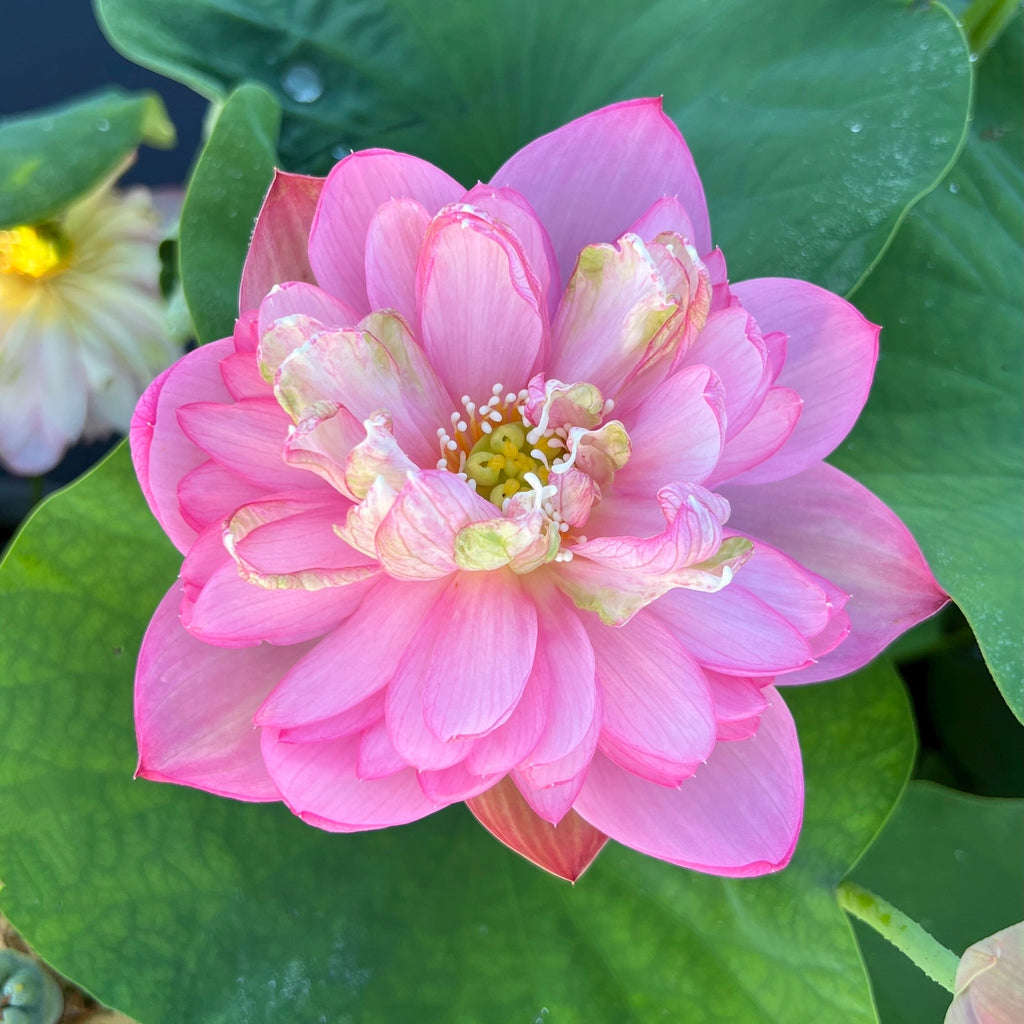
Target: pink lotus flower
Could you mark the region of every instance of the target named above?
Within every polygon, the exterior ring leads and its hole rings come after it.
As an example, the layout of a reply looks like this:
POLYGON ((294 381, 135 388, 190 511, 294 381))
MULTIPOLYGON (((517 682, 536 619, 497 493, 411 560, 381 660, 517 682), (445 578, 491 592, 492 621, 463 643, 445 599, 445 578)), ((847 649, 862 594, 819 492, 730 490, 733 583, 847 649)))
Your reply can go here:
POLYGON ((400 825, 462 800, 497 837, 551 871, 575 879, 609 837, 656 857, 719 875, 753 875, 784 867, 794 850, 802 815, 803 779, 794 723, 773 684, 829 679, 857 668, 945 600, 913 540, 893 513, 861 486, 821 461, 850 430, 869 392, 878 332, 842 299, 804 282, 768 278, 729 286, 722 254, 713 248, 702 187, 685 142, 654 99, 602 109, 532 143, 470 192, 425 161, 380 149, 351 154, 323 180, 279 173, 260 213, 243 276, 236 333, 191 353, 154 382, 137 409, 131 437, 137 472, 152 510, 185 557, 180 578, 157 610, 141 649, 135 692, 141 775, 246 800, 282 800, 309 824, 340 832, 400 825))

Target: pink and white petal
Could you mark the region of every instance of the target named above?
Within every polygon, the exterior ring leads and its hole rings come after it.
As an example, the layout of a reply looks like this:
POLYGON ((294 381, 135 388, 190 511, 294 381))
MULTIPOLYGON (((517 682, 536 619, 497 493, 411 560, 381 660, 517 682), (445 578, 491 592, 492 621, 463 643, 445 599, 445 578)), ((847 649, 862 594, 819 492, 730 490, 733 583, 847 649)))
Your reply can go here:
POLYGON ((330 717, 306 724, 283 728, 279 730, 280 739, 292 743, 317 742, 336 739, 356 733, 361 733, 383 718, 384 710, 384 690, 379 690, 346 710, 330 717))
POLYGON ((773 387, 768 390, 760 407, 752 419, 726 442, 720 458, 708 482, 710 487, 732 479, 742 482, 746 471, 763 463, 782 447, 797 425, 802 409, 802 399, 794 390, 786 388, 773 387))
POLYGON ((749 676, 773 676, 808 666, 812 659, 810 646, 799 630, 764 602, 740 585, 743 569, 732 583, 713 594, 678 588, 664 595, 654 610, 677 638, 703 666, 730 674, 749 676))
POLYGON ((262 338, 277 321, 294 316, 304 316, 317 321, 328 329, 342 329, 354 327, 361 317, 350 307, 316 285, 303 282, 286 281, 273 288, 262 300, 259 307, 258 322, 258 337, 262 338))
POLYGON ((344 587, 332 587, 324 590, 268 589, 242 579, 234 562, 228 562, 214 572, 190 606, 182 606, 182 621, 189 633, 207 643, 228 647, 250 646, 263 642, 282 645, 294 644, 322 636, 350 614, 359 604, 373 580, 356 582, 344 587))
POLYGON ((416 270, 419 254, 431 217, 425 207, 414 199, 396 198, 381 205, 375 212, 367 230, 365 255, 364 256, 367 294, 370 308, 374 310, 386 309, 397 311, 407 323, 414 324, 418 321, 415 286, 416 270))
POLYGON ((530 596, 519 587, 516 576, 505 569, 492 573, 459 573, 426 618, 420 633, 431 632, 434 639, 424 690, 425 722, 441 741, 485 735, 508 720, 521 699, 534 662, 537 638, 537 609, 530 596))
POLYGON ((443 585, 427 583, 403 585, 384 578, 373 589, 363 590, 362 599, 340 626, 328 635, 285 676, 259 709, 255 717, 257 724, 286 729, 323 721, 342 714, 383 689, 396 672, 409 639, 416 634, 424 618, 438 599, 443 585))
POLYGON ((572 883, 580 877, 600 851, 607 838, 571 811, 555 826, 544 820, 532 811, 511 779, 507 777, 482 794, 467 801, 469 808, 480 823, 505 845, 541 868, 572 883))
POLYGON ((253 483, 240 477, 216 462, 207 460, 185 475, 178 484, 177 490, 180 513, 185 522, 199 533, 212 523, 219 523, 239 507, 263 496, 267 491, 262 485, 253 483))
POLYGON ((679 308, 668 292, 655 261, 637 235, 625 235, 612 244, 590 244, 580 252, 551 329, 552 340, 551 375, 564 380, 585 380, 595 385, 606 395, 615 395, 625 380, 649 354, 649 347, 659 336, 659 330, 679 308))
POLYGON ((413 156, 380 149, 370 149, 351 154, 336 165, 327 178, 317 207, 309 237, 309 259, 319 285, 362 314, 371 309, 366 292, 364 255, 368 230, 375 212, 385 203, 395 198, 411 198, 423 205, 432 217, 442 206, 460 199, 465 189, 445 173, 427 162, 413 156))
POLYGON ((320 414, 312 413, 303 418, 288 434, 283 446, 283 459, 290 466, 314 473, 327 482, 334 490, 354 500, 356 496, 349 490, 345 472, 346 463, 353 448, 364 440, 366 432, 364 425, 343 407, 335 407, 328 402, 320 414))
POLYGON ((650 242, 662 233, 671 232, 691 241, 695 238, 693 224, 683 204, 675 196, 666 196, 657 200, 635 221, 629 226, 628 231, 639 236, 646 242, 650 242))
POLYGON ((710 315, 703 329, 692 344, 682 352, 679 366, 703 364, 711 367, 721 379, 725 394, 726 438, 730 439, 746 426, 758 411, 771 382, 767 350, 757 323, 745 310, 738 307, 725 309, 710 315))
POLYGON ((597 677, 603 696, 603 717, 598 749, 622 767, 656 783, 674 786, 689 777, 715 746, 716 722, 711 691, 699 665, 652 614, 641 612, 622 627, 613 629, 589 618, 584 621, 595 653, 597 677))
POLYGON ((384 478, 393 489, 401 489, 409 473, 415 473, 418 469, 397 443, 392 432, 392 422, 389 415, 383 411, 374 414, 364 421, 364 437, 348 452, 344 462, 344 492, 353 495, 358 502, 364 499, 378 478, 384 478))
POLYGON ((290 425, 287 417, 272 398, 259 398, 224 404, 216 402, 193 402, 177 408, 177 419, 183 433, 195 446, 228 470, 247 481, 263 486, 267 492, 302 489, 326 490, 326 485, 318 476, 285 464, 282 450, 290 425))
POLYGON ((659 199, 668 195, 678 198, 693 224, 693 241, 701 253, 711 249, 711 236, 704 193, 692 156, 674 123, 664 114, 660 98, 629 100, 602 108, 532 142, 503 165, 492 178, 492 185, 514 188, 529 200, 552 240, 563 280, 567 280, 582 247, 595 242, 609 242, 619 237, 659 199))
POLYGON ((803 776, 796 730, 787 708, 774 690, 767 690, 769 703, 756 734, 746 741, 717 744, 706 765, 677 789, 658 786, 620 769, 601 755, 596 756, 575 804, 575 810, 593 826, 623 844, 651 856, 700 871, 730 877, 749 877, 779 870, 791 859, 801 826, 803 806, 803 776))
POLYGON ((305 649, 263 647, 238 650, 207 645, 191 637, 182 627, 177 614, 182 592, 176 584, 161 601, 144 636, 135 677, 135 717, 139 754, 136 776, 186 785, 241 800, 264 801, 281 799, 260 757, 259 733, 252 726, 252 715, 259 703, 305 649))
POLYGON ((231 339, 221 339, 190 352, 153 381, 140 400, 133 416, 129 434, 133 463, 149 507, 173 543, 184 555, 198 532, 184 520, 179 509, 177 489, 179 481, 209 458, 204 451, 192 443, 180 428, 176 413, 181 405, 198 401, 231 403, 232 399, 219 370, 220 360, 234 350, 231 339))
POLYGON ((772 458, 748 473, 746 483, 766 482, 794 475, 828 455, 850 431, 867 398, 877 358, 879 328, 865 319, 850 303, 813 284, 789 279, 766 278, 738 283, 732 289, 765 331, 783 331, 789 336, 785 364, 775 383, 796 390, 804 400, 801 417, 792 435, 772 458))
POLYGON ((910 533, 894 513, 867 489, 832 466, 821 463, 783 481, 750 486, 730 485, 727 489, 734 513, 731 525, 784 551, 803 566, 820 575, 851 596, 844 609, 851 621, 851 632, 843 642, 814 666, 786 678, 785 682, 811 682, 838 677, 861 667, 883 650, 896 636, 941 608, 947 600, 910 533))
POLYGON ((257 218, 242 274, 238 307, 244 312, 257 308, 271 287, 284 281, 314 281, 307 251, 310 230, 316 207, 324 182, 323 178, 301 175, 275 170, 274 178, 257 218))
POLYGON ((723 674, 706 669, 705 674, 711 689, 714 702, 717 725, 717 739, 731 741, 747 739, 757 731, 761 716, 768 704, 764 691, 770 680, 745 678, 723 674))
POLYGON ((537 275, 547 306, 549 317, 553 317, 562 291, 559 270, 553 247, 545 229, 528 200, 514 190, 478 183, 465 196, 465 202, 488 213, 511 231, 520 244, 528 262, 537 275))
POLYGON ((377 530, 375 537, 376 554, 386 572, 395 578, 416 581, 439 578, 459 569, 455 554, 456 538, 460 530, 469 523, 493 518, 494 507, 454 474, 444 470, 428 470, 410 475, 377 530))
POLYGON ((360 737, 352 736, 321 743, 290 743, 283 741, 274 729, 264 729, 262 748, 268 770, 288 807, 304 821, 326 831, 349 832, 368 830, 406 823, 425 816, 440 808, 423 794, 412 768, 381 779, 363 780, 355 774, 360 737))
POLYGON ((364 730, 360 739, 356 770, 357 777, 366 780, 383 778, 401 771, 410 766, 394 747, 389 737, 383 715, 364 730))
POLYGON ((629 435, 632 449, 629 462, 616 474, 616 491, 645 494, 652 498, 666 483, 677 480, 702 484, 713 471, 721 456, 725 421, 724 393, 720 379, 708 366, 695 365, 686 367, 671 376, 658 386, 630 417, 629 435))
POLYGON ((440 804, 444 804, 471 799, 491 787, 499 781, 502 776, 494 774, 482 776, 470 772, 463 763, 458 763, 447 768, 434 771, 422 771, 417 774, 418 781, 425 794, 431 799, 440 804))
POLYGON ((494 223, 461 207, 445 211, 432 222, 421 250, 416 282, 417 302, 420 312, 420 339, 432 366, 453 395, 467 394, 478 403, 488 400, 496 383, 501 383, 505 391, 517 392, 529 380, 537 360, 547 344, 547 316, 538 281, 518 241, 494 223))

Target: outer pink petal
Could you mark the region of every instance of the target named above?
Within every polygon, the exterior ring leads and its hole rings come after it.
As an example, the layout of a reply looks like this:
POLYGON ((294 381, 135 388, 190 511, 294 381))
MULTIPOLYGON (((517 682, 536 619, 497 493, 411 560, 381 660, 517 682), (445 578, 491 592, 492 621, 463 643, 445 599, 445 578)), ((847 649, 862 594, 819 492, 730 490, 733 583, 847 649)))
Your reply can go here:
POLYGON ((372 726, 384 716, 384 691, 378 691, 337 715, 304 725, 280 729, 280 739, 293 743, 316 742, 336 739, 356 733, 360 733, 372 726))
POLYGON ((433 771, 422 771, 417 774, 418 781, 425 794, 431 799, 443 804, 458 801, 466 800, 476 796, 499 781, 501 776, 496 774, 482 776, 471 773, 462 762, 444 769, 433 771))
POLYGON ((651 781, 674 786, 686 778, 708 757, 715 745, 716 721, 710 688, 699 666, 654 616, 643 611, 622 627, 610 628, 589 617, 584 620, 595 652, 598 681, 603 695, 603 714, 599 748, 618 765, 651 781))
POLYGON ((519 243, 496 224, 459 206, 443 212, 433 221, 425 239, 417 269, 417 303, 420 311, 421 341, 434 369, 453 395, 467 394, 479 404, 490 398, 494 384, 501 383, 505 391, 516 392, 527 383, 537 358, 547 343, 547 316, 539 283, 519 243))
POLYGON ((701 253, 711 249, 711 236, 703 190, 692 157, 679 131, 663 111, 660 99, 641 99, 615 104, 587 115, 529 144, 504 164, 492 178, 492 185, 513 187, 530 201, 553 241, 563 280, 567 280, 580 250, 587 244, 612 241, 620 236, 659 199, 666 196, 678 196, 694 227, 693 241, 701 253))
POLYGON ((667 196, 656 201, 628 228, 629 232, 637 234, 646 242, 650 242, 657 236, 665 232, 672 232, 692 242, 694 238, 693 224, 684 206, 673 196, 667 196))
POLYGON ((767 705, 765 693, 766 679, 749 679, 722 674, 706 669, 705 675, 709 683, 714 701, 717 724, 717 739, 731 741, 747 739, 757 731, 761 716, 767 705))
POLYGON ((182 553, 186 552, 198 532, 184 520, 179 509, 177 489, 180 479, 207 460, 207 454, 191 442, 180 428, 176 414, 179 405, 196 401, 231 402, 232 398, 225 385, 219 369, 220 359, 234 351, 232 339, 224 339, 193 350, 155 379, 143 395, 133 415, 130 430, 130 440, 133 462, 144 494, 151 510, 172 541, 182 553))
POLYGON ((505 845, 540 867, 557 876, 573 882, 579 878, 600 851, 607 838, 571 811, 557 826, 550 824, 532 811, 510 778, 506 778, 482 794, 467 801, 469 807, 480 823, 505 845))
POLYGON ((276 730, 266 728, 263 732, 263 754, 268 770, 289 808, 305 821, 324 830, 336 832, 360 831, 402 824, 425 816, 440 807, 424 795, 416 780, 416 774, 411 768, 382 779, 362 780, 356 774, 359 740, 358 735, 321 743, 289 743, 280 739, 276 730))
POLYGON ((262 496, 266 488, 245 480, 212 460, 208 460, 184 476, 178 486, 179 509, 182 517, 189 526, 200 532, 212 523, 219 522, 239 507, 262 496))
POLYGON ((832 293, 806 282, 786 279, 757 279, 732 286, 744 307, 754 315, 763 331, 784 331, 789 337, 785 364, 776 384, 797 390, 804 402, 799 422, 788 440, 774 456, 757 468, 748 471, 744 483, 766 482, 792 476, 828 455, 852 428, 867 398, 877 357, 879 328, 866 320, 853 306, 832 293))
POLYGON ((804 667, 811 662, 811 649, 805 637, 781 615, 741 585, 743 568, 732 583, 715 593, 679 589, 670 592, 659 600, 653 610, 702 665, 730 674, 749 676, 772 676, 804 667))
POLYGON ((274 285, 287 281, 314 281, 307 253, 308 238, 317 202, 325 179, 275 170, 275 176, 257 218, 242 274, 238 308, 244 312, 258 307, 261 301, 274 285))
POLYGON ((355 152, 335 166, 326 181, 315 214, 309 240, 309 259, 319 285, 362 314, 371 309, 366 292, 364 254, 368 228, 377 209, 393 198, 407 197, 419 201, 432 216, 444 205, 455 201, 464 194, 464 189, 440 169, 416 157, 379 149, 355 152))
POLYGON ((730 525, 755 538, 761 538, 852 595, 845 608, 853 626, 850 635, 818 664, 786 678, 785 682, 810 682, 842 676, 866 664, 899 634, 938 610, 947 600, 909 532, 896 515, 867 489, 831 466, 819 464, 781 482, 751 486, 730 485, 727 490, 733 513, 730 525))
POLYGON ((479 776, 504 775, 534 749, 544 732, 547 722, 547 693, 546 682, 534 671, 529 678, 515 710, 506 722, 479 740, 467 756, 464 764, 468 771, 479 776))
POLYGON ((353 327, 361 318, 354 310, 315 285, 302 282, 284 282, 265 296, 259 306, 258 329, 260 337, 270 329, 276 321, 291 316, 301 314, 317 320, 327 328, 332 329, 353 327))
POLYGON ((707 764, 677 789, 654 785, 618 768, 600 755, 596 756, 574 808, 592 825, 623 844, 660 859, 713 874, 735 877, 753 876, 782 869, 793 854, 802 819, 804 781, 795 727, 787 708, 774 690, 768 689, 769 704, 756 735, 745 741, 717 744, 707 764))
POLYGON ((180 586, 175 585, 161 601, 143 639, 135 680, 135 720, 140 754, 137 774, 153 780, 174 782, 242 800, 265 801, 281 798, 265 769, 259 750, 259 735, 252 725, 252 713, 268 691, 302 653, 305 648, 257 648, 234 650, 206 645, 188 635, 180 624, 177 611, 181 598, 180 586))
POLYGON ((439 595, 442 586, 427 583, 404 585, 385 579, 368 592, 364 590, 361 603, 339 627, 326 637, 287 674, 259 709, 255 719, 258 724, 286 728, 324 720, 343 713, 384 687, 395 673, 409 639, 415 634, 439 595))
POLYGON ((533 811, 546 821, 557 826, 569 813, 583 783, 593 754, 592 749, 585 765, 574 775, 563 781, 547 785, 542 788, 534 786, 526 775, 518 771, 512 771, 511 777, 533 811))
POLYGON ((432 215, 415 199, 397 198, 381 205, 375 213, 368 228, 365 255, 366 288, 371 309, 396 310, 410 325, 418 322, 415 288, 416 270, 419 254, 432 215))

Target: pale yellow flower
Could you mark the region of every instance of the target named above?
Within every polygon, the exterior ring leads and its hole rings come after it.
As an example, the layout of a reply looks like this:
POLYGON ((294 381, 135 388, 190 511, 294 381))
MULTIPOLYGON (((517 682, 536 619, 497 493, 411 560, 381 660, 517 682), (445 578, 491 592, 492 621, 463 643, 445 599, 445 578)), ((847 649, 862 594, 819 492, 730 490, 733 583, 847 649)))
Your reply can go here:
POLYGON ((71 444, 127 430, 134 405, 145 386, 181 353, 168 331, 159 286, 159 245, 162 221, 147 190, 138 188, 119 193, 107 183, 50 222, 0 230, 0 463, 16 474, 39 474, 53 467, 71 444))

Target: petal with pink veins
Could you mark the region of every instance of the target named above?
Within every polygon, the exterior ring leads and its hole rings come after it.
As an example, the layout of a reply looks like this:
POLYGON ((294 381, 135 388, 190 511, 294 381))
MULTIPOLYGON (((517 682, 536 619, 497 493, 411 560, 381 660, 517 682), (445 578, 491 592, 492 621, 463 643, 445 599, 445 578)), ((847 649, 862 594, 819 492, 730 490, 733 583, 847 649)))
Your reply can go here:
POLYGON ((694 161, 678 129, 664 113, 660 98, 632 100, 608 106, 578 119, 530 143, 508 160, 492 177, 492 185, 512 187, 528 199, 551 237, 564 281, 568 278, 580 249, 593 242, 609 242, 621 236, 655 201, 667 196, 676 197, 684 207, 693 226, 692 240, 700 253, 711 249, 711 236, 704 193, 694 161))
POLYGON ((319 476, 338 492, 355 501, 360 497, 350 491, 346 477, 346 464, 353 449, 365 439, 367 428, 346 409, 324 402, 322 407, 301 419, 288 434, 283 446, 283 458, 288 465, 306 470, 319 476))
POLYGON ((717 744, 706 765, 677 789, 659 786, 635 776, 600 755, 596 756, 574 807, 587 822, 621 843, 646 854, 693 869, 729 877, 747 877, 779 870, 789 862, 797 841, 803 810, 803 783, 800 753, 794 724, 786 706, 772 688, 765 691, 769 701, 756 734, 746 741, 717 744))
POLYGON ((258 333, 260 338, 270 330, 277 321, 293 316, 304 316, 317 321, 328 329, 343 329, 355 326, 361 318, 355 311, 315 285, 301 282, 285 281, 269 291, 260 304, 258 318, 258 333))
POLYGON ((417 631, 439 596, 444 585, 428 583, 406 586, 384 579, 365 592, 361 601, 335 630, 324 637, 280 682, 255 714, 257 724, 289 729, 324 721, 344 713, 384 688, 395 673, 403 656, 405 641, 417 631))
POLYGON ((370 149, 351 154, 334 167, 324 184, 309 236, 309 260, 320 286, 363 315, 371 308, 366 292, 365 257, 367 233, 375 213, 382 205, 395 198, 408 198, 418 201, 432 217, 441 207, 460 198, 465 190, 444 172, 419 158, 382 149, 370 149))
POLYGON ((265 487, 241 478, 213 460, 207 460, 189 472, 180 480, 177 490, 180 513, 185 522, 199 533, 212 523, 219 523, 236 509, 265 495, 265 487))
POLYGON ((402 450, 394 438, 391 418, 385 412, 376 412, 364 421, 365 436, 353 447, 346 457, 344 470, 345 492, 353 495, 359 500, 365 498, 370 488, 379 477, 383 477, 396 490, 403 486, 408 474, 417 472, 417 467, 402 450))
POLYGON ((721 456, 708 481, 710 486, 716 486, 725 481, 738 478, 739 482, 743 481, 745 471, 763 463, 782 447, 795 428, 800 417, 803 403, 797 392, 787 388, 773 387, 768 390, 760 407, 751 420, 740 430, 731 436, 723 449, 721 456))
POLYGON ((192 470, 208 460, 207 454, 190 441, 179 425, 176 413, 181 405, 199 400, 210 402, 229 402, 233 399, 225 385, 219 369, 220 360, 234 350, 231 339, 222 339, 190 352, 156 378, 142 396, 133 415, 129 433, 133 463, 144 494, 151 510, 179 551, 185 554, 198 533, 181 515, 177 490, 179 481, 192 470))
POLYGON ((135 680, 135 719, 139 750, 138 776, 191 786, 240 800, 265 801, 281 799, 260 757, 259 734, 252 726, 252 713, 277 681, 305 651, 306 647, 244 649, 240 650, 207 645, 191 637, 182 627, 177 614, 182 592, 176 584, 161 601, 143 639, 135 680))
POLYGON ((416 269, 420 251, 431 217, 425 207, 414 199, 396 198, 382 204, 375 212, 367 230, 365 256, 366 287, 370 308, 374 310, 395 310, 410 325, 418 322, 415 287, 416 269))
POLYGON ((384 690, 379 690, 345 710, 327 718, 305 724, 280 729, 280 739, 292 743, 315 742, 336 739, 364 731, 383 718, 384 710, 384 690))
POLYGON ((849 432, 866 402, 877 358, 879 328, 865 319, 849 302, 808 282, 777 278, 767 278, 737 283, 732 289, 757 320, 763 331, 783 331, 788 337, 785 364, 775 383, 796 390, 804 401, 800 419, 793 433, 774 456, 747 474, 746 483, 770 482, 797 474, 828 455, 849 432))
POLYGON ((283 281, 314 281, 307 251, 310 229, 324 182, 323 178, 296 174, 275 170, 274 177, 257 218, 242 274, 238 307, 244 312, 257 308, 263 298, 273 286, 283 281))
POLYGON ((494 774, 483 776, 470 772, 463 763, 458 763, 445 769, 418 772, 417 780, 426 795, 440 804, 466 800, 476 796, 499 781, 500 776, 494 774))
POLYGON ((727 675, 705 668, 704 673, 709 683, 714 701, 718 740, 733 741, 744 740, 755 734, 760 722, 760 716, 768 705, 764 691, 766 679, 751 679, 727 675))
POLYGON ((533 811, 543 819, 553 825, 557 825, 569 814, 585 778, 593 752, 592 750, 586 763, 576 774, 565 780, 540 787, 533 786, 526 774, 516 771, 511 772, 511 778, 533 811))
POLYGON ((691 241, 694 237, 694 230, 692 222, 684 206, 673 196, 665 196, 655 201, 648 209, 629 226, 628 231, 639 236, 646 242, 653 240, 656 236, 665 232, 671 232, 691 241))
POLYGON ((578 879, 601 850, 607 838, 571 811, 557 826, 550 824, 532 811, 510 778, 506 778, 482 794, 467 801, 469 808, 480 823, 506 846, 550 873, 572 882, 578 879))
POLYGON ((598 748, 621 767, 661 785, 676 786, 706 760, 715 746, 716 724, 711 691, 699 665, 654 616, 642 612, 615 630, 587 617, 584 621, 595 653, 597 678, 603 697, 603 714, 598 748))
POLYGON ((424 795, 416 780, 416 773, 410 768, 381 779, 361 780, 356 773, 360 737, 352 736, 321 743, 290 743, 283 741, 274 729, 264 729, 262 740, 263 756, 268 770, 288 807, 307 823, 331 832, 351 832, 387 827, 412 821, 438 810, 439 806, 424 795))
POLYGON ((405 760, 394 747, 389 737, 383 715, 364 730, 360 739, 356 770, 357 777, 364 780, 384 778, 399 772, 409 767, 405 760))
POLYGON ((852 596, 843 610, 851 620, 851 634, 817 664, 785 679, 785 683, 810 682, 839 677, 860 668, 884 649, 894 638, 943 606, 948 598, 937 583, 912 536, 895 514, 866 488, 829 465, 819 464, 783 481, 753 485, 729 485, 727 491, 733 510, 733 526, 756 539, 763 539, 852 596))
POLYGON ((465 207, 445 209, 430 225, 417 266, 416 292, 420 316, 420 339, 432 366, 453 395, 467 394, 477 402, 489 399, 494 384, 501 383, 505 391, 517 392, 529 379, 539 355, 546 349, 548 326, 539 283, 518 242, 493 222, 465 207))

